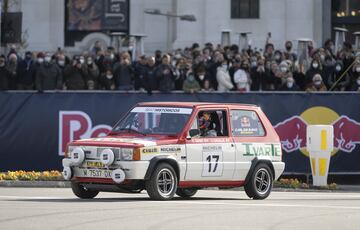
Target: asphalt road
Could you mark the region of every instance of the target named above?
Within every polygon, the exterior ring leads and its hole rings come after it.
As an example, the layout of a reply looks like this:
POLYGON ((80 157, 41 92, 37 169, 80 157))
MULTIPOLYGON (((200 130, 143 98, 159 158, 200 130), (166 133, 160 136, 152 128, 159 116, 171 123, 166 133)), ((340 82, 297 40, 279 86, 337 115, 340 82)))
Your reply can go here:
POLYGON ((146 193, 134 194, 101 193, 98 197, 92 200, 81 200, 74 197, 70 189, 58 188, 0 188, 0 230, 15 229, 101 229, 143 229, 156 230, 167 229, 172 230, 179 229, 183 230, 190 229, 274 229, 278 230, 285 229, 342 229, 360 229, 360 193, 304 192, 273 192, 269 198, 261 201, 249 200, 243 191, 227 191, 201 190, 193 199, 187 200, 176 199, 166 202, 149 200, 146 193))

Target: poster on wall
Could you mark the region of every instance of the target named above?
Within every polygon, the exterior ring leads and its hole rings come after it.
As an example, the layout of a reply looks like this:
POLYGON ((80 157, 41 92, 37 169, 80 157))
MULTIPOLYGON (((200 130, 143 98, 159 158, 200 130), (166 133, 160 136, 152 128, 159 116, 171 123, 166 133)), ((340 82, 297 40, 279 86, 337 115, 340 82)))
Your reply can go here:
POLYGON ((67 0, 66 5, 67 16, 66 29, 69 31, 81 31, 85 32, 104 31, 128 31, 129 23, 129 0, 105 0, 101 1, 95 0, 67 0))

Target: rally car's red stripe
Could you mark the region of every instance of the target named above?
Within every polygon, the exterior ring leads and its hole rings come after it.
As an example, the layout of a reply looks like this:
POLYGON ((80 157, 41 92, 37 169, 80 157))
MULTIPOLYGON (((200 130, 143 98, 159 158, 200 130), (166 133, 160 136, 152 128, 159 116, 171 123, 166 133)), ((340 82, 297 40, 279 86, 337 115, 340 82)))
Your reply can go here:
POLYGON ((179 183, 179 187, 183 188, 186 187, 236 187, 243 186, 245 182, 246 181, 180 181, 179 183))

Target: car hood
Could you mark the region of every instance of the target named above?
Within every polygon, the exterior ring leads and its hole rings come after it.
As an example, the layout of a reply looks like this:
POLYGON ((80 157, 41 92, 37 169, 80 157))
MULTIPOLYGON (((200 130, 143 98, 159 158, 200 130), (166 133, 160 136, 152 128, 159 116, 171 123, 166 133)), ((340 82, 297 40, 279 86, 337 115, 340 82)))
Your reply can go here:
POLYGON ((171 144, 176 144, 179 138, 175 137, 163 136, 126 136, 120 135, 116 136, 110 135, 112 136, 99 137, 97 138, 83 139, 72 142, 71 145, 79 145, 100 146, 104 146, 127 147, 148 147, 160 145, 171 144))

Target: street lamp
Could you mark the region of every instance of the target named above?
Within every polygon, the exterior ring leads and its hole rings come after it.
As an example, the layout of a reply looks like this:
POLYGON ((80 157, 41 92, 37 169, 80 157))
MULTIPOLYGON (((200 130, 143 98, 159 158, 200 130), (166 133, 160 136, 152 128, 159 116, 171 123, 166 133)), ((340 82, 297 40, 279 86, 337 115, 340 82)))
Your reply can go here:
POLYGON ((162 10, 156 9, 148 9, 144 10, 144 12, 145 14, 154 15, 166 16, 167 18, 167 47, 168 51, 171 51, 172 47, 172 43, 171 32, 172 28, 171 27, 171 19, 174 18, 178 18, 183 21, 187 21, 194 22, 196 21, 196 19, 195 15, 191 15, 187 14, 181 15, 175 14, 177 13, 170 12, 164 13, 160 11, 162 10))

